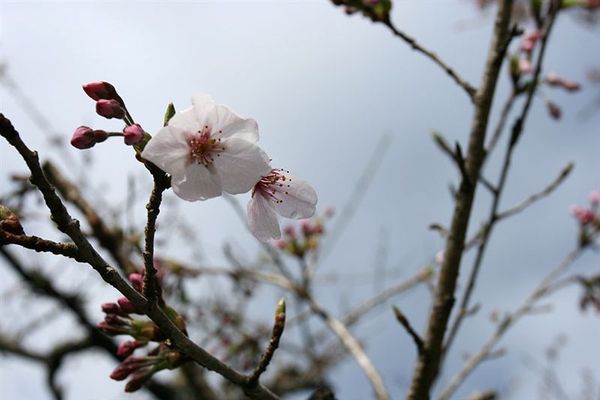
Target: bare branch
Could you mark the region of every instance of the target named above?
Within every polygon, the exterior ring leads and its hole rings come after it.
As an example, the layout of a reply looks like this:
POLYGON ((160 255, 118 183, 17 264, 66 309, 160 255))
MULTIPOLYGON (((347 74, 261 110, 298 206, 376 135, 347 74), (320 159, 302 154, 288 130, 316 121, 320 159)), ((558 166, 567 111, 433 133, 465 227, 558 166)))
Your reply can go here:
POLYGON ((553 293, 553 288, 556 278, 562 274, 583 252, 584 248, 579 247, 567 255, 541 282, 532 292, 517 310, 511 314, 507 314, 498 325, 494 332, 483 345, 478 352, 472 355, 465 363, 460 371, 452 378, 447 386, 442 391, 438 400, 448 400, 456 390, 479 364, 490 357, 493 352, 494 348, 509 328, 510 328, 522 317, 536 311, 535 307, 537 302, 541 299, 553 293))
POLYGON ((313 312, 326 322, 329 327, 338 337, 342 343, 355 359, 369 380, 372 386, 378 400, 388 400, 389 396, 382 379, 379 373, 373 365, 360 344, 354 337, 343 323, 329 314, 326 310, 313 300, 307 293, 305 298, 313 312))
POLYGON ((441 267, 433 305, 425 337, 425 351, 419 356, 407 398, 411 400, 428 400, 431 387, 438 376, 440 365, 443 339, 454 302, 454 294, 464 247, 466 233, 471 213, 475 193, 485 155, 484 146, 489 116, 501 66, 503 62, 506 49, 506 43, 510 36, 509 25, 513 0, 504 0, 499 3, 492 40, 480 88, 474 97, 475 111, 473 119, 465 165, 468 179, 462 179, 456 198, 455 206, 444 255, 444 260, 441 267))
POLYGON ((61 255, 75 260, 80 262, 84 262, 84 259, 79 255, 77 247, 71 243, 66 243, 56 242, 35 236, 21 235, 15 235, 0 229, 0 246, 8 244, 13 244, 39 252, 48 252, 57 255, 61 255))
POLYGON ((401 325, 402 325, 413 340, 417 348, 418 354, 423 353, 424 349, 424 344, 422 339, 418 333, 414 329, 408 320, 397 306, 393 306, 393 310, 396 318, 401 325))
POLYGON ((156 303, 149 302, 139 293, 112 267, 99 255, 79 228, 79 222, 71 217, 64 205, 46 178, 39 163, 37 153, 31 151, 23 142, 9 120, 0 113, 0 133, 19 153, 26 163, 31 173, 30 181, 40 190, 54 221, 60 230, 66 234, 72 239, 79 250, 81 257, 100 274, 103 279, 126 297, 139 309, 144 311, 172 341, 175 346, 183 353, 205 367, 218 373, 236 385, 243 389, 246 395, 254 399, 275 399, 279 398, 261 384, 249 384, 248 378, 225 364, 194 343, 173 323, 156 303))
POLYGON ((128 273, 135 272, 137 268, 123 252, 123 244, 124 234, 120 229, 114 228, 110 228, 104 223, 102 218, 95 209, 94 206, 87 201, 77 186, 65 177, 55 165, 48 161, 42 163, 42 168, 47 178, 65 200, 76 206, 83 214, 92 231, 93 235, 98 241, 100 245, 106 249, 122 270, 128 273))
POLYGON ((508 209, 497 214, 497 220, 501 220, 512 216, 524 210, 531 205, 537 201, 551 194, 570 174, 574 167, 574 163, 570 163, 563 168, 557 178, 541 191, 533 194, 523 201, 517 205, 508 209))
POLYGON ((286 314, 285 307, 286 309, 285 300, 282 298, 279 302, 276 309, 275 318, 270 341, 266 350, 263 354, 258 364, 249 379, 249 383, 259 382, 258 381, 260 377, 266 370, 273 356, 279 345, 279 342, 284 331, 286 314))
POLYGON ((154 186, 149 200, 147 206, 147 223, 145 229, 145 248, 143 254, 145 270, 144 279, 144 295, 149 302, 155 302, 161 298, 160 288, 157 283, 156 278, 156 269, 154 263, 154 240, 156 229, 156 221, 160 210, 160 206, 162 199, 162 193, 170 186, 164 175, 165 174, 153 174, 154 182, 154 186))
POLYGON ((385 24, 395 35, 404 41, 415 50, 423 54, 444 70, 467 94, 472 101, 475 102, 476 89, 462 78, 458 73, 442 60, 433 52, 424 48, 412 37, 396 28, 391 21, 386 21, 385 24))
MULTIPOLYGON (((481 237, 473 264, 461 302, 458 313, 449 331, 444 345, 442 357, 447 353, 453 342, 459 330, 468 308, 470 300, 483 260, 484 255, 493 229, 495 225, 499 220, 497 213, 500 201, 506 182, 516 144, 522 132, 526 118, 527 118, 532 100, 535 94, 536 84, 532 84, 527 94, 527 97, 519 116, 514 123, 512 129, 512 136, 508 144, 506 149, 502 166, 489 214, 488 220, 481 232, 481 237)), ((555 18, 557 9, 550 15, 546 26, 541 45, 536 62, 536 69, 533 78, 533 82, 537 82, 539 78, 546 47, 555 18)), ((567 166, 560 175, 557 181, 556 185, 550 185, 549 193, 569 174, 571 168, 567 166)), ((543 196, 536 195, 534 201, 543 196)))

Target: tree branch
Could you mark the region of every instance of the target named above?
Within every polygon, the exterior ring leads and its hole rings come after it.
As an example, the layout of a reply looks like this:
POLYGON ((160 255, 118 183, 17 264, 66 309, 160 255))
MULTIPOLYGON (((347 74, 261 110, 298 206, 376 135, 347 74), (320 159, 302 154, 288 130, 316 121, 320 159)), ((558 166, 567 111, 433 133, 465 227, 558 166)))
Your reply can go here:
POLYGON ((408 394, 408 400, 426 400, 430 398, 430 389, 439 372, 443 338, 454 302, 454 295, 464 244, 466 231, 469 223, 476 188, 485 154, 484 150, 485 136, 488 125, 489 114, 506 48, 505 44, 509 36, 509 25, 513 0, 504 0, 499 3, 493 35, 487 62, 480 87, 475 96, 475 113, 473 119, 465 165, 468 176, 462 179, 458 192, 443 261, 440 272, 433 305, 425 337, 425 351, 419 356, 408 394))
POLYGON ((475 102, 476 93, 476 89, 463 79, 456 71, 443 61, 433 52, 423 47, 412 37, 395 27, 391 21, 387 21, 383 23, 392 31, 394 35, 406 42, 412 49, 421 53, 431 60, 445 71, 467 94, 472 101, 475 102))

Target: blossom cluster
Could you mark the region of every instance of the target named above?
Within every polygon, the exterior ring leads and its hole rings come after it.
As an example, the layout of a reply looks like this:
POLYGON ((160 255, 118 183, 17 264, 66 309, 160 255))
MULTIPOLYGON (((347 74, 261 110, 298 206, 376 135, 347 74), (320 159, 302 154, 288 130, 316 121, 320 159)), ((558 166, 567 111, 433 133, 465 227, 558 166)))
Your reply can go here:
MULTIPOLYGON (((523 36, 520 46, 519 51, 512 55, 510 61, 510 73, 514 90, 516 94, 524 93, 532 84, 532 79, 525 80, 525 78, 534 76, 535 68, 532 61, 534 52, 544 37, 543 32, 538 29, 534 29, 526 32, 523 36)), ((577 92, 580 88, 580 83, 563 78, 554 72, 546 74, 542 82, 549 87, 562 89, 568 92, 577 92)), ((546 99, 546 106, 549 114, 552 118, 557 120, 561 118, 562 113, 560 106, 550 99, 546 99)))
POLYGON ((121 132, 109 132, 99 129, 93 129, 87 126, 81 126, 76 129, 71 140, 71 144, 75 147, 81 149, 91 148, 98 143, 104 142, 107 138, 115 136, 123 137, 126 145, 135 145, 143 140, 145 132, 139 124, 134 123, 129 113, 123 100, 118 94, 116 90, 112 84, 105 82, 92 82, 83 86, 84 92, 96 102, 96 110, 97 114, 108 119, 114 118, 124 120, 125 126, 121 132))
MULTIPOLYGON (((111 378, 120 381, 131 377, 125 387, 125 392, 132 392, 137 390, 156 372, 166 369, 174 369, 186 360, 182 355, 171 347, 165 336, 154 322, 135 316, 143 316, 143 311, 137 310, 131 301, 124 297, 113 303, 106 303, 102 305, 102 310, 105 314, 104 320, 97 325, 98 329, 111 336, 124 335, 130 336, 132 338, 121 343, 117 350, 117 356, 123 360, 111 374, 111 378), (157 343, 153 348, 148 350, 146 355, 141 357, 133 355, 136 350, 149 347, 152 342, 157 343)), ((183 317, 172 308, 166 305, 160 297, 159 304, 167 316, 185 333, 186 325, 183 317)), ((132 273, 128 276, 132 285, 138 292, 143 293, 144 285, 144 275, 137 273, 132 273)), ((156 281, 157 285, 160 288, 160 282, 156 281)))
POLYGON ((169 115, 165 125, 152 137, 135 123, 113 85, 106 82, 94 82, 84 86, 84 91, 95 101, 98 114, 107 118, 123 119, 126 125, 122 133, 102 131, 83 126, 75 131, 71 143, 79 149, 89 148, 111 136, 123 136, 126 144, 135 145, 144 160, 152 163, 170 175, 172 189, 177 196, 188 201, 206 200, 220 196, 224 193, 235 194, 252 192, 247 208, 249 229, 258 239, 264 242, 281 237, 277 214, 292 219, 310 218, 314 213, 317 201, 316 192, 308 183, 291 175, 288 171, 270 166, 270 157, 257 145, 259 136, 257 122, 253 119, 241 117, 224 105, 218 104, 208 95, 193 95, 191 108, 169 115))
POLYGON ((284 229, 284 233, 283 237, 275 242, 276 246, 285 253, 301 258, 305 257, 307 253, 315 251, 319 248, 322 236, 324 233, 324 225, 325 221, 333 216, 334 210, 330 208, 325 211, 324 215, 311 219, 305 219, 301 220, 295 225, 287 225, 284 229))
POLYGON ((594 190, 588 195, 589 207, 583 207, 576 205, 571 205, 569 209, 572 216, 578 221, 580 228, 580 245, 584 246, 590 243, 592 236, 600 230, 600 216, 598 213, 598 208, 600 204, 600 191, 594 190))

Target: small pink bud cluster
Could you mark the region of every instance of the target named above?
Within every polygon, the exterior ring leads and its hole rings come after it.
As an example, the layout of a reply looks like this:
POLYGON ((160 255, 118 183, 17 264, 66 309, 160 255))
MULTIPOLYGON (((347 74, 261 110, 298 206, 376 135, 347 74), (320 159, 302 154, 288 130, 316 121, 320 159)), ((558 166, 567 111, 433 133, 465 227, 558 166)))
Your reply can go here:
POLYGON ((538 30, 533 30, 524 34, 519 51, 511 56, 509 65, 511 78, 516 92, 523 92, 526 85, 520 82, 522 77, 526 75, 530 75, 534 73, 534 66, 531 60, 532 58, 532 54, 538 42, 543 38, 543 34, 538 30))
POLYGON ((275 246, 281 250, 291 255, 302 258, 310 251, 316 251, 319 246, 321 238, 324 233, 323 221, 330 218, 335 214, 333 208, 328 208, 322 217, 318 217, 311 219, 305 219, 299 220, 297 224, 286 226, 283 231, 283 237, 275 242, 275 246))
POLYGON ((93 82, 83 85, 84 92, 95 101, 96 109, 97 114, 109 119, 113 118, 125 120, 126 125, 122 132, 107 132, 103 130, 96 130, 86 126, 81 126, 74 131, 71 140, 71 144, 78 149, 87 149, 92 147, 97 143, 103 142, 109 137, 117 136, 123 137, 126 145, 134 145, 140 143, 143 139, 145 134, 142 128, 139 124, 135 124, 130 117, 124 102, 117 92, 113 85, 107 82, 93 82))
POLYGON ((546 75, 544 80, 546 84, 552 87, 558 87, 563 89, 569 92, 574 92, 580 90, 580 84, 574 81, 572 81, 562 78, 554 73, 550 73, 546 75))
POLYGON ((101 81, 99 82, 93 82, 83 85, 84 92, 91 98, 96 101, 96 111, 99 115, 109 119, 111 118, 124 119, 126 110, 125 105, 122 99, 118 94, 114 86, 107 82, 101 81))
POLYGON ((578 222, 580 226, 580 245, 584 246, 590 243, 593 235, 600 231, 600 216, 598 213, 598 208, 600 204, 600 191, 594 190, 589 194, 588 199, 590 203, 590 206, 585 208, 577 205, 571 205, 569 209, 571 214, 578 222))
POLYGON ((521 46, 520 48, 521 52, 525 53, 530 55, 533 51, 537 43, 542 39, 543 35, 541 31, 537 30, 533 30, 525 33, 521 42, 521 46))
MULTIPOLYGON (((154 373, 164 369, 173 369, 182 363, 182 357, 180 353, 171 349, 161 331, 152 320, 134 318, 135 314, 143 314, 142 310, 138 310, 130 300, 123 297, 115 303, 106 303, 102 305, 102 311, 106 314, 104 320, 97 325, 98 329, 111 336, 122 335, 129 335, 134 340, 126 340, 119 345, 116 353, 118 357, 125 360, 111 373, 111 379, 122 380, 132 376, 125 388, 126 393, 138 390, 154 373), (149 346, 151 342, 157 342, 157 346, 143 357, 134 357, 133 353, 138 349, 149 346)), ((187 334, 185 320, 177 311, 165 304, 163 299, 159 296, 159 304, 162 310, 184 334, 187 334)), ((128 278, 136 291, 143 293, 144 287, 144 273, 131 273, 128 278)), ((157 288, 161 282, 157 279, 157 288)))
POLYGON ((129 354, 126 359, 111 373, 110 377, 115 380, 120 381, 131 377, 125 387, 125 392, 134 392, 141 388, 154 374, 162 370, 169 369, 174 369, 181 365, 185 360, 182 354, 172 349, 164 343, 162 343, 144 357, 135 357, 129 354))
POLYGON ((122 297, 115 303, 106 303, 102 305, 102 310, 105 314, 104 320, 97 325, 98 329, 111 336, 122 335, 129 335, 138 341, 146 343, 150 341, 159 341, 164 338, 159 329, 152 321, 135 319, 132 314, 141 314, 129 299, 122 297))
POLYGON ((85 126, 79 126, 75 131, 71 139, 71 145, 79 149, 87 149, 93 147, 97 143, 105 141, 108 137, 108 133, 102 130, 93 130, 92 128, 85 126))

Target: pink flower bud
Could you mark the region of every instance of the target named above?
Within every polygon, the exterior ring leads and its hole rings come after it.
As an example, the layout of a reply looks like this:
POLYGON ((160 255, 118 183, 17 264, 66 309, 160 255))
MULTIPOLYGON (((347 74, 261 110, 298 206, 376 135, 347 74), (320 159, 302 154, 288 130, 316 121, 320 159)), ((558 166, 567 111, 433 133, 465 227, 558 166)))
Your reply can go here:
POLYGON ((118 314, 120 310, 119 306, 115 303, 105 303, 101 305, 101 308, 104 313, 111 314, 118 314))
POLYGON ((132 373, 134 369, 130 366, 125 364, 121 364, 110 374, 110 378, 117 381, 120 381, 125 379, 132 373))
POLYGON ((94 146, 96 142, 94 135, 94 131, 90 128, 86 126, 79 126, 75 131, 71 139, 71 145, 79 149, 85 149, 90 148, 94 146))
POLYGON ((300 221, 301 227, 301 229, 304 235, 307 236, 313 233, 313 227, 309 219, 304 219, 300 221))
POLYGON ((595 214, 593 210, 587 209, 574 205, 570 207, 570 213, 583 225, 589 224, 590 223, 594 220, 595 216, 595 214))
POLYGON ((112 325, 105 321, 103 321, 96 325, 98 329, 109 335, 118 335, 123 334, 127 331, 124 327, 120 327, 112 325))
POLYGON ((151 376, 151 371, 140 371, 132 376, 132 379, 126 384, 125 388, 125 392, 130 393, 134 392, 140 389, 143 385, 151 376))
POLYGON ((596 190, 593 190, 588 196, 588 198, 591 204, 595 206, 597 206, 599 203, 600 205, 600 191, 596 190))
POLYGON ((558 120, 561 118, 562 113, 560 107, 555 103, 551 101, 547 101, 546 106, 547 104, 547 109, 550 115, 553 119, 558 120))
POLYGON ((125 297, 118 299, 118 303, 122 311, 127 314, 136 312, 135 311, 135 307, 131 301, 125 297))
POLYGON ((129 145, 133 145, 139 143, 143 139, 144 135, 144 131, 139 124, 134 124, 129 126, 125 127, 123 131, 125 144, 129 145))
POLYGON ((96 101, 101 99, 108 100, 116 100, 122 102, 113 85, 103 81, 98 82, 93 82, 83 85, 83 89, 86 94, 91 98, 96 101))
POLYGON ((549 86, 556 87, 560 87, 566 90, 571 92, 578 91, 580 87, 579 83, 561 78, 561 77, 554 73, 550 73, 545 77, 545 81, 549 86))
POLYGON ((132 273, 129 275, 129 279, 133 286, 135 290, 141 293, 143 290, 143 277, 141 274, 137 273, 132 273))
POLYGON ((125 116, 125 112, 120 103, 116 100, 111 99, 109 100, 101 99, 96 102, 96 111, 99 115, 109 119, 114 118, 121 119, 125 116))
POLYGON ((284 250, 286 248, 287 244, 285 240, 281 239, 277 240, 274 243, 276 247, 282 250, 284 250))
POLYGON ((521 74, 529 74, 533 72, 533 66, 531 62, 527 59, 523 58, 520 58, 518 64, 518 69, 521 74))
POLYGON ((288 236, 291 240, 295 240, 296 238, 296 233, 294 228, 292 225, 288 225, 284 227, 284 234, 288 236))
POLYGON ((94 138, 96 142, 96 143, 100 143, 104 141, 108 138, 108 134, 106 131, 102 130, 94 130, 94 138))
POLYGON ((129 341, 129 340, 120 344, 118 348, 116 353, 118 357, 123 358, 129 357, 136 349, 145 345, 146 344, 145 342, 135 341, 129 341))
POLYGON ((531 53, 535 47, 536 43, 543 37, 542 33, 540 31, 536 30, 537 31, 531 31, 526 33, 523 38, 521 45, 521 51, 528 53, 531 53))

